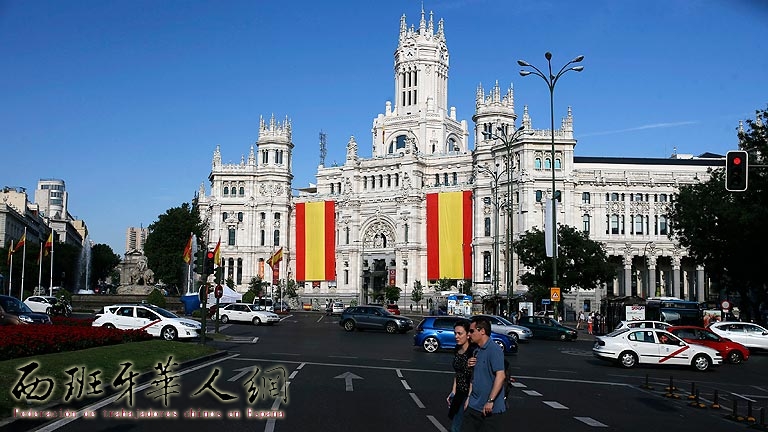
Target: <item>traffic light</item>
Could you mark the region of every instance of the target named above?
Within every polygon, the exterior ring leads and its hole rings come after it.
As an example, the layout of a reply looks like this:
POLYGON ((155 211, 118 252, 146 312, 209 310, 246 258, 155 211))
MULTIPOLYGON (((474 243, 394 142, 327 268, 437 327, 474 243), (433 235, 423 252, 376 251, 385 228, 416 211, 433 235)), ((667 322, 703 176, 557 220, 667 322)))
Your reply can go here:
POLYGON ((214 251, 209 250, 205 252, 204 267, 204 274, 205 274, 209 275, 214 273, 215 260, 215 256, 214 251))
POLYGON ((202 274, 203 271, 205 255, 206 251, 201 249, 195 253, 194 259, 192 263, 192 273, 198 273, 202 274))
POLYGON ((727 151, 726 162, 725 185, 726 191, 733 191, 738 192, 747 190, 748 180, 748 153, 745 151, 727 151))

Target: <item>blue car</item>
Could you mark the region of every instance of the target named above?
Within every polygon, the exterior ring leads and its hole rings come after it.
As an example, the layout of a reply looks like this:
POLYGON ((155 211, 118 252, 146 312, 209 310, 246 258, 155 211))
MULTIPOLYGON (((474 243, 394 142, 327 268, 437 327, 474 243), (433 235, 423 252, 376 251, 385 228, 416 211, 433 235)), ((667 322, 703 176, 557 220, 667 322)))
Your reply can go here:
MULTIPOLYGON (((454 327, 458 321, 466 318, 458 316, 426 316, 419 324, 416 328, 414 338, 414 346, 421 346, 427 353, 432 353, 442 349, 453 349, 456 345, 454 327)), ((516 353, 518 350, 518 345, 513 339, 503 334, 496 333, 492 333, 491 336, 492 341, 501 347, 505 354, 516 353)))

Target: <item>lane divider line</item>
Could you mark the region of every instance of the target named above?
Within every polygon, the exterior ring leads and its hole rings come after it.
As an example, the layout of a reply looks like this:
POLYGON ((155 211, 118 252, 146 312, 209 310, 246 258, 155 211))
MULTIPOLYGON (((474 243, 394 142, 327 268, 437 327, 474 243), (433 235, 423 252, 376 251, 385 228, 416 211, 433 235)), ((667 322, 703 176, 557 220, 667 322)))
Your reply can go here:
POLYGON ((415 393, 409 393, 410 396, 414 401, 419 408, 424 409, 425 407, 425 405, 423 404, 415 393))
POLYGON ((439 432, 448 432, 448 430, 443 427, 435 417, 431 415, 427 415, 427 417, 432 424, 436 427, 439 432))

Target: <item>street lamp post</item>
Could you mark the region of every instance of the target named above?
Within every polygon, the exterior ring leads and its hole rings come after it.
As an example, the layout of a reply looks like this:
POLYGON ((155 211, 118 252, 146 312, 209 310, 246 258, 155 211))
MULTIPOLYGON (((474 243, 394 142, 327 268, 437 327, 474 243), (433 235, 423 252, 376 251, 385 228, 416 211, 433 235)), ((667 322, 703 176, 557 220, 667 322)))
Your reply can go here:
POLYGON ((506 203, 507 211, 506 239, 505 248, 506 259, 505 266, 505 275, 507 299, 507 313, 511 315, 511 295, 514 288, 514 275, 512 243, 513 229, 514 224, 513 215, 513 207, 514 201, 512 197, 512 172, 514 168, 511 151, 512 145, 519 140, 522 135, 530 135, 533 131, 526 131, 524 126, 520 126, 510 135, 507 134, 507 128, 498 125, 497 129, 498 133, 488 132, 484 132, 485 139, 496 139, 501 140, 504 144, 506 152, 507 164, 507 199, 506 203))
MULTIPOLYGON (((571 66, 584 60, 584 55, 578 56, 564 65, 557 73, 553 75, 551 61, 552 55, 549 51, 544 54, 548 64, 548 74, 546 75, 536 67, 523 60, 518 60, 518 66, 533 69, 533 71, 523 69, 519 72, 521 76, 526 76, 532 74, 541 77, 547 84, 550 94, 551 137, 551 157, 552 185, 552 204, 551 208, 552 212, 552 259, 553 283, 552 287, 558 287, 557 264, 557 216, 556 193, 555 156, 554 108, 554 94, 555 86, 560 77, 569 71, 574 71, 579 72, 583 70, 583 66, 571 66)), ((557 311, 557 304, 554 309, 557 311)))
POLYGON ((498 188, 499 182, 504 174, 509 172, 509 164, 501 171, 499 171, 499 163, 496 163, 494 171, 487 166, 483 165, 476 165, 477 169, 485 173, 491 177, 492 183, 492 189, 494 212, 494 218, 493 225, 494 229, 493 242, 493 263, 492 278, 494 301, 494 314, 498 314, 498 303, 499 273, 498 269, 499 263, 499 207, 498 188))

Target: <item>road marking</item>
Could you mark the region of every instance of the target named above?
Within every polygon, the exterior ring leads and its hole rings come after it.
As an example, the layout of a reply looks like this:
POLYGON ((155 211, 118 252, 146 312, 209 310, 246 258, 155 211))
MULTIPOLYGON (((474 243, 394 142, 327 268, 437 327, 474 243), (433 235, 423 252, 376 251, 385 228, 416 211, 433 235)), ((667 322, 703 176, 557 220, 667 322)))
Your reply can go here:
POLYGON ((750 386, 752 387, 763 392, 768 392, 765 388, 753 385, 754 386, 750 386))
POLYGON ((575 374, 578 372, 574 371, 558 370, 548 370, 548 372, 561 373, 566 373, 575 374))
MULTIPOLYGON (((271 418, 266 422, 265 427, 265 432, 273 432, 275 428, 276 419, 272 418, 271 418)), ((280 404, 281 398, 277 397, 279 398, 276 398, 271 407, 271 410, 274 411, 278 408, 280 404)), ((286 386, 290 384, 291 383, 286 383, 286 386)))
POLYGON ((753 403, 756 403, 757 401, 748 397, 745 395, 740 394, 731 392, 732 395, 743 399, 753 403))
POLYGON ((403 375, 400 369, 395 369, 396 373, 399 378, 403 378, 403 375))
POLYGON ((425 407, 425 405, 423 404, 415 393, 409 393, 410 396, 414 401, 419 408, 424 409, 425 407))
POLYGON ((435 417, 431 415, 427 415, 427 417, 433 425, 437 428, 439 432, 448 432, 435 418, 435 417))
POLYGON ((608 426, 590 417, 574 417, 575 419, 580 421, 590 426, 597 427, 608 427, 608 426))
MULTIPOLYGON (((276 352, 271 354, 280 355, 296 356, 300 356, 303 354, 293 353, 276 352)), ((271 360, 274 361, 276 360, 271 360)))
POLYGON ((250 337, 246 337, 230 336, 227 341, 233 343, 248 343, 252 344, 258 342, 259 337, 252 338, 250 337))
POLYGON ((401 382, 406 390, 411 390, 411 389, 406 380, 402 379, 401 382))
POLYGON ((342 358, 355 359, 359 357, 354 356, 350 356, 334 355, 330 355, 327 357, 332 358, 342 358))
POLYGON ((257 343, 259 339, 259 337, 254 337, 252 341, 252 343, 257 343))
POLYGON ((544 404, 550 406, 551 408, 558 409, 563 409, 568 410, 569 408, 555 401, 543 401, 544 404))
MULTIPOLYGON (((118 400, 123 395, 117 394, 103 399, 93 404, 87 406, 77 411, 77 415, 52 422, 36 430, 43 432, 52 432, 77 419, 83 418, 83 413, 88 412, 94 412, 105 406, 118 400)), ((205 368, 217 363, 235 358, 240 354, 234 354, 229 356, 216 359, 176 373, 176 377, 205 368)), ((137 393, 155 384, 151 381, 140 385, 135 388, 134 392, 137 393)))
POLYGON ((523 390, 523 392, 530 396, 541 396, 543 395, 534 390, 523 390))
POLYGON ((289 380, 290 380, 294 379, 297 374, 298 374, 299 370, 297 369, 298 370, 294 370, 289 376, 289 380))
POLYGON ((316 323, 318 323, 322 321, 324 317, 322 316, 320 316, 320 319, 319 317, 317 321, 316 319, 316 323))
POLYGON ((383 358, 382 359, 383 361, 387 361, 402 362, 410 362, 410 360, 399 359, 383 358))
POLYGON ((524 384, 519 382, 515 382, 511 383, 511 386, 517 388, 524 388, 528 387, 524 384))
MULTIPOLYGON (((280 318, 280 321, 286 320, 288 318, 293 317, 293 315, 287 315, 287 316, 280 318)), ((292 321, 295 322, 299 322, 297 321, 292 321)))
POLYGON ((253 371, 253 367, 247 367, 245 368, 236 369, 234 370, 239 372, 227 380, 230 382, 234 382, 250 372, 253 371))
POLYGON ((345 390, 348 392, 354 391, 353 384, 352 380, 355 379, 364 379, 363 378, 348 371, 335 377, 333 378, 336 379, 344 379, 345 381, 345 390))

